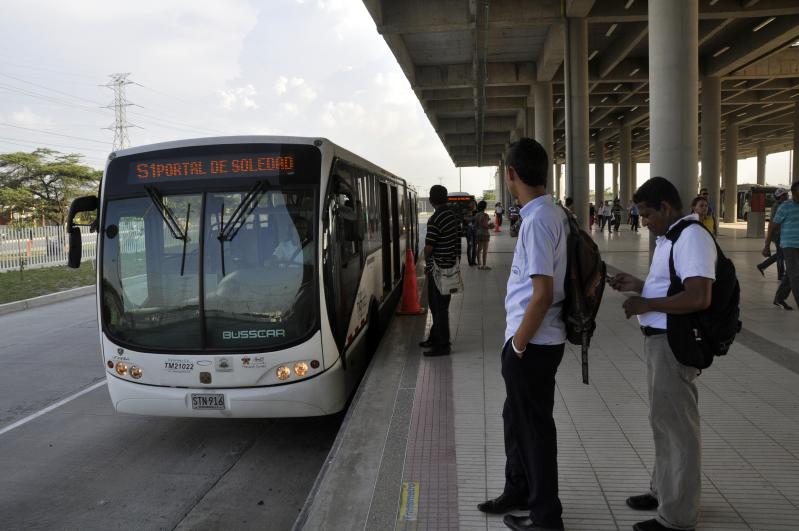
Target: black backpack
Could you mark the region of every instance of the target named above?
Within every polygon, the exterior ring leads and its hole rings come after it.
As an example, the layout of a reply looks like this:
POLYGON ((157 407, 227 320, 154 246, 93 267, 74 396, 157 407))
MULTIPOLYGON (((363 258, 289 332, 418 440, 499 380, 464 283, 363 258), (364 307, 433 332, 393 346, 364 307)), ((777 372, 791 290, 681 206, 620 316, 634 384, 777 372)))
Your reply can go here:
POLYGON ((567 339, 571 343, 582 347, 582 382, 588 385, 588 349, 591 337, 596 327, 596 318, 604 291, 606 275, 606 265, 602 260, 597 246, 589 234, 580 228, 576 219, 571 212, 564 208, 569 223, 570 231, 567 237, 567 271, 565 279, 565 296, 562 315, 566 326, 567 339))
MULTIPOLYGON (((714 241, 717 253, 716 278, 712 286, 712 298, 710 306, 704 310, 690 314, 679 315, 667 314, 667 335, 670 346, 675 356, 680 363, 702 370, 710 366, 716 356, 726 355, 737 333, 741 331, 740 310, 740 288, 733 262, 724 255, 718 244, 714 241)), ((707 230, 703 224, 696 220, 683 220, 667 232, 666 237, 673 243, 669 258, 669 266, 671 282, 668 292, 669 297, 684 290, 682 282, 676 273, 673 257, 673 247, 683 230, 689 226, 696 224, 707 230)))

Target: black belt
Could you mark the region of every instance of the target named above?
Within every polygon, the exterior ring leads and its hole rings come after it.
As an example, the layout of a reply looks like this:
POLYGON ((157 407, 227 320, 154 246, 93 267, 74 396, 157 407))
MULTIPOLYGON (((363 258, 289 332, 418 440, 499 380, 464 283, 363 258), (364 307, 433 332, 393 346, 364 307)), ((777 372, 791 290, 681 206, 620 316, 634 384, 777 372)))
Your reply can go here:
POLYGON ((646 336, 651 336, 664 334, 668 333, 666 329, 655 328, 647 326, 642 326, 641 329, 642 333, 646 336))

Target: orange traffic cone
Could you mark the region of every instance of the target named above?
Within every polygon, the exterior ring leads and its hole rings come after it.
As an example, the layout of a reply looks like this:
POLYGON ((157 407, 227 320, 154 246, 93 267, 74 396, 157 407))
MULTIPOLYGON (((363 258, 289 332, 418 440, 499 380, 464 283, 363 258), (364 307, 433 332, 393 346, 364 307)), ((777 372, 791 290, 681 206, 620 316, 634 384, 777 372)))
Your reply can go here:
POLYGON ((406 249, 405 272, 403 286, 402 303, 397 315, 417 315, 424 314, 426 310, 420 306, 416 277, 416 267, 414 261, 413 253, 411 249, 406 249))
POLYGON ((499 217, 500 216, 496 215, 495 222, 495 227, 494 232, 501 232, 500 230, 499 217))

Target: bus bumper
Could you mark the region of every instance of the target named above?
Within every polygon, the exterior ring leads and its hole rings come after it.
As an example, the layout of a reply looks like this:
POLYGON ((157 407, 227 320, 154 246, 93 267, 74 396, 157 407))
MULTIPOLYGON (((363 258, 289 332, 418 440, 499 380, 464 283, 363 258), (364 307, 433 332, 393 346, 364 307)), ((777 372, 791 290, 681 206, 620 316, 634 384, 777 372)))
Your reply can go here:
POLYGON ((179 388, 144 385, 121 379, 107 373, 108 387, 112 402, 117 412, 153 416, 217 418, 269 418, 318 416, 334 414, 342 410, 348 398, 344 375, 338 360, 333 367, 311 379, 278 386, 251 388, 179 388), (224 409, 193 409, 192 404, 192 394, 224 394, 224 409))

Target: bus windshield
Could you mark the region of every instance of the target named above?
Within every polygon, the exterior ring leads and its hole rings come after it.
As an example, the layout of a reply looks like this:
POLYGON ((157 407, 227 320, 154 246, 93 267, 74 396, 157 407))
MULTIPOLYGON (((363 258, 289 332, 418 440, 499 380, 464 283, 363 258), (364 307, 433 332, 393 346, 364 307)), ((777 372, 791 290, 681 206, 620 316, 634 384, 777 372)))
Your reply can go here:
POLYGON ((101 283, 103 325, 109 336, 124 345, 145 350, 271 350, 309 335, 318 319, 314 301, 316 250, 314 231, 315 207, 315 187, 275 190, 259 182, 239 189, 163 194, 154 186, 141 196, 108 200, 104 217, 101 283))

